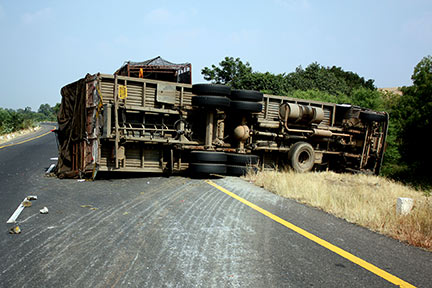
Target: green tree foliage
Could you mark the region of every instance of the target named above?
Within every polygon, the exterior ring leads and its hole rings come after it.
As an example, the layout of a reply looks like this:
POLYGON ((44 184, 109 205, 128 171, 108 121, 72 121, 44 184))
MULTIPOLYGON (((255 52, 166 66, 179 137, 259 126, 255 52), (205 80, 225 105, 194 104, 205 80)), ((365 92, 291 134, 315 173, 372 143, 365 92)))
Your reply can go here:
POLYGON ((287 96, 295 98, 304 99, 334 103, 345 103, 349 102, 349 101, 348 97, 344 94, 339 93, 337 94, 331 94, 324 91, 321 91, 316 89, 314 90, 308 90, 304 91, 300 90, 294 90, 293 92, 289 92, 287 96))
POLYGON ((11 109, 4 109, 0 108, 0 134, 10 133, 19 130, 27 128, 31 126, 32 122, 28 115, 28 110, 20 109, 20 111, 15 111, 11 109))
POLYGON ((375 90, 376 88, 374 85, 374 80, 371 79, 367 80, 355 73, 350 71, 345 71, 340 67, 333 66, 333 67, 327 69, 332 73, 339 79, 343 79, 346 85, 348 86, 349 90, 351 90, 359 87, 363 87, 370 90, 375 90))
POLYGON ((304 69, 300 66, 296 68, 296 71, 287 75, 286 80, 292 88, 294 90, 300 90, 304 91, 309 90, 318 90, 334 94, 340 93, 347 94, 349 91, 347 86, 343 79, 339 79, 336 75, 330 72, 329 69, 322 66, 315 62, 311 64, 304 69))
POLYGON ((430 151, 430 146, 429 135, 432 130, 432 56, 426 56, 416 65, 412 76, 413 86, 403 88, 403 95, 396 104, 391 116, 395 119, 396 128, 398 131, 399 141, 399 150, 401 154, 401 160, 408 165, 409 169, 417 176, 424 179, 429 178, 429 185, 432 181, 430 178, 432 158, 430 151))
POLYGON ((34 127, 37 122, 46 121, 56 121, 56 113, 58 112, 60 104, 57 102, 56 106, 52 107, 48 104, 42 104, 38 110, 38 112, 33 112, 30 107, 26 107, 23 109, 17 109, 16 111, 12 109, 6 109, 0 108, 0 135, 5 134, 32 127, 34 127))
POLYGON ((372 90, 362 87, 358 88, 355 88, 351 93, 351 102, 359 106, 369 108, 375 110, 383 110, 385 106, 384 102, 383 95, 382 93, 376 90, 372 90))
POLYGON ((202 69, 202 74, 204 75, 204 79, 219 84, 224 84, 229 85, 233 87, 241 87, 243 86, 242 82, 245 81, 252 72, 252 68, 248 62, 244 63, 238 58, 234 59, 233 57, 224 57, 226 58, 219 63, 220 68, 214 65, 213 64, 211 69, 206 67, 202 69))
POLYGON ((304 69, 300 65, 294 72, 287 74, 278 74, 254 72, 248 62, 244 63, 238 58, 226 57, 217 66, 212 64, 211 68, 206 67, 201 71, 205 79, 214 83, 221 84, 225 84, 237 89, 248 89, 261 91, 268 94, 285 95, 293 96, 295 93, 299 98, 338 103, 350 103, 372 109, 381 108, 380 95, 373 84, 373 79, 366 80, 355 73, 342 70, 342 68, 333 66, 332 68, 322 66, 316 62, 311 64, 304 69))
POLYGON ((38 110, 38 114, 39 113, 43 115, 47 118, 51 118, 54 113, 52 107, 48 104, 41 104, 38 110))
POLYGON ((53 120, 56 120, 56 118, 60 109, 60 105, 61 105, 60 103, 56 103, 56 104, 53 108, 52 106, 52 110, 54 114, 55 119, 53 120))
POLYGON ((9 133, 13 131, 12 115, 11 114, 9 111, 2 108, 0 108, 0 135, 3 134, 9 133))

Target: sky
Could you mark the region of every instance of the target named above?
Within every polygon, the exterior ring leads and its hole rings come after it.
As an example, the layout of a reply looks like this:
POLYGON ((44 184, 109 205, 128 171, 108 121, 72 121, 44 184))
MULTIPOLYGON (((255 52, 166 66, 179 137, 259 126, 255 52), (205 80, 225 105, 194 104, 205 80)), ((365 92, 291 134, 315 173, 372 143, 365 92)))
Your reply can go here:
POLYGON ((112 74, 126 61, 142 61, 159 56, 174 63, 192 63, 193 83, 203 83, 201 68, 219 63, 225 56, 239 58, 244 62, 249 62, 255 72, 291 73, 299 66, 305 67, 314 62, 327 66, 337 66, 347 71, 352 71, 367 79, 374 79, 377 87, 407 86, 412 84, 411 77, 415 65, 424 57, 432 54, 432 0, 415 0, 407 1, 334 0, 320 1, 316 0, 216 1, 170 1, 166 0, 150 1, 84 1, 78 0, 70 1, 52 0, 26 1, 0 0, 0 107, 16 109, 29 106, 35 111, 45 102, 52 106, 61 101, 60 88, 83 77, 88 73, 100 73, 112 74))

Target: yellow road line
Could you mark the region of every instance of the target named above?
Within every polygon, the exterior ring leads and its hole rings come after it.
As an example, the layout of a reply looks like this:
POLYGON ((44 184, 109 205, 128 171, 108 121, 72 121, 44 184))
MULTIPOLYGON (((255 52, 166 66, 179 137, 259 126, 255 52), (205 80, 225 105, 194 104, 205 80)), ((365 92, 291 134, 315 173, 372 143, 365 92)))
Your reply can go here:
POLYGON ((17 143, 8 144, 6 145, 0 146, 0 149, 7 147, 13 146, 25 143, 36 139, 44 136, 47 135, 53 131, 49 131, 45 133, 28 139, 17 143))
POLYGON ((401 287, 416 287, 411 284, 391 274, 356 256, 324 240, 281 218, 258 206, 233 193, 218 185, 210 180, 206 180, 206 182, 226 194, 248 206, 253 209, 277 222, 301 235, 310 240, 335 253, 348 260, 358 265, 384 279, 392 283, 401 287))

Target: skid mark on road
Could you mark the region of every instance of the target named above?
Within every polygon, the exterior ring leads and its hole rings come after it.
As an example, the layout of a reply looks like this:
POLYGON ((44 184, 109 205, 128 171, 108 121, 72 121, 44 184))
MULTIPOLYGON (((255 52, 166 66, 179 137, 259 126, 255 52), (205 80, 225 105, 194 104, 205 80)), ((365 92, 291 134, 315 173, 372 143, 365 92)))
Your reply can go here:
MULTIPOLYGON (((121 225, 113 234, 117 235, 116 240, 109 244, 103 244, 113 249, 112 257, 107 257, 104 263, 101 264, 102 267, 109 266, 118 267, 113 271, 105 271, 102 278, 107 279, 103 284, 106 285, 114 286, 132 270, 138 258, 139 252, 144 244, 146 246, 145 236, 150 232, 148 226, 153 227, 162 219, 161 215, 166 213, 169 203, 178 199, 185 190, 187 190, 187 185, 172 185, 172 187, 162 187, 160 192, 163 196, 143 210, 135 212, 136 216, 125 225, 121 225), (162 190, 169 189, 170 193, 162 193, 162 190), (131 244, 139 247, 127 247, 131 244), (119 252, 119 256, 114 254, 119 252)), ((94 278, 91 285, 97 285, 98 281, 94 278)), ((94 260, 97 261, 96 257, 94 260)))
POLYGON ((267 217, 288 228, 296 232, 306 238, 352 262, 369 271, 395 285, 402 287, 416 287, 411 284, 385 271, 362 259, 330 243, 281 218, 262 208, 254 204, 232 192, 231 192, 219 185, 210 180, 206 180, 207 183, 212 186, 253 209, 267 217))
MULTIPOLYGON (((116 251, 121 251, 125 249, 122 245, 126 238, 131 238, 137 230, 134 226, 152 216, 161 208, 160 202, 164 203, 171 197, 178 195, 178 190, 184 189, 180 181, 166 181, 166 183, 152 190, 151 196, 138 194, 136 198, 123 201, 119 204, 93 211, 78 207, 77 213, 86 213, 80 217, 72 214, 62 219, 62 223, 56 231, 46 228, 30 238, 38 237, 49 230, 50 236, 44 239, 37 245, 31 249, 18 249, 13 253, 16 259, 10 261, 8 266, 2 273, 6 273, 12 269, 16 270, 25 269, 19 263, 24 263, 30 267, 38 267, 40 273, 36 273, 31 277, 20 278, 14 282, 12 286, 31 285, 33 280, 42 278, 55 280, 60 275, 66 275, 76 267, 79 272, 73 279, 77 281, 84 279, 81 283, 87 285, 89 281, 95 279, 92 274, 106 274, 109 279, 107 269, 90 269, 99 265, 106 259, 104 264, 109 266, 111 258, 116 257, 116 251), (164 196, 154 201, 150 198, 157 194, 164 196), (123 215, 124 210, 132 212, 127 215, 123 215), (122 217, 130 219, 123 221, 117 221, 122 217), (172 193, 163 193, 165 189, 172 193), (89 269, 82 269, 87 266, 89 269), (110 251, 110 254, 105 251, 110 251)), ((118 265, 124 267, 127 260, 118 265)), ((28 238, 25 242, 32 241, 28 238)), ((21 246, 27 244, 23 242, 21 246)), ((96 287, 98 283, 96 279, 96 287)))
MULTIPOLYGON (((159 249, 152 258, 154 259, 155 267, 153 267, 153 271, 157 273, 148 273, 144 283, 157 283, 161 278, 168 282, 174 277, 171 275, 167 274, 163 266, 167 264, 166 262, 168 258, 171 264, 177 261, 177 258, 182 258, 183 247, 190 247, 194 241, 187 232, 187 228, 202 219, 202 215, 209 212, 201 204, 210 202, 212 195, 206 192, 200 190, 199 196, 191 201, 187 197, 187 202, 183 206, 181 210, 173 211, 169 214, 164 215, 164 224, 157 233, 161 240, 159 249), (198 210, 198 213, 194 213, 194 210, 198 210)), ((196 186, 195 182, 194 184, 190 185, 190 190, 186 192, 188 195, 192 194, 196 186)), ((134 277, 139 277, 139 270, 135 270, 134 277)), ((184 266, 177 268, 181 271, 184 271, 184 266)), ((190 261, 194 261, 193 255, 189 255, 193 258, 188 258, 190 261)), ((174 267, 178 267, 177 265, 173 265, 174 267)))
POLYGON ((242 204, 227 197, 221 197, 221 193, 215 193, 214 189, 201 181, 199 185, 194 185, 188 193, 192 198, 184 208, 176 210, 175 214, 167 215, 164 228, 160 233, 162 233, 162 241, 158 253, 153 257, 155 265, 154 270, 158 273, 148 274, 144 283, 154 283, 160 279, 164 279, 167 285, 171 284, 175 285, 175 279, 181 279, 183 286, 192 287, 217 287, 226 282, 234 286, 247 286, 247 283, 253 283, 254 277, 261 277, 261 271, 257 271, 255 265, 244 265, 253 262, 257 264, 260 260, 258 255, 251 253, 252 247, 242 241, 243 237, 255 234, 254 228, 250 226, 251 222, 243 221, 243 214, 246 210, 242 204), (249 278, 240 280, 234 276, 247 274, 249 278), (175 267, 174 271, 166 272, 167 267, 175 267))
MULTIPOLYGON (((102 279, 110 279, 110 276, 114 276, 128 266, 130 255, 123 252, 129 248, 123 242, 129 242, 133 239, 137 241, 140 235, 140 230, 135 227, 138 222, 145 222, 155 214, 161 207, 159 201, 153 201, 146 197, 140 196, 136 199, 125 201, 120 205, 115 205, 108 209, 101 209, 96 211, 97 218, 87 220, 72 229, 64 238, 52 243, 53 247, 59 247, 53 251, 52 260, 44 267, 43 271, 50 271, 48 278, 55 276, 64 269, 77 267, 77 270, 82 272, 75 279, 75 284, 85 283, 91 286, 101 285, 99 276, 106 274, 102 279), (85 260, 77 258, 70 250, 76 247, 83 255, 81 243, 86 243, 85 260), (112 266, 119 267, 113 271, 105 269, 94 269, 97 267, 105 267, 112 266), (80 266, 84 265, 94 268, 85 271, 81 271, 80 266), (123 215, 124 210, 130 211, 128 215, 123 215), (128 220, 121 221, 121 218, 127 218, 128 220)), ((176 186, 174 182, 173 185, 161 185, 154 193, 162 193, 164 189, 171 189, 171 193, 165 193, 163 197, 159 199, 162 202, 171 197, 178 191, 172 189, 176 186)), ((182 188, 177 185, 177 190, 182 188)))

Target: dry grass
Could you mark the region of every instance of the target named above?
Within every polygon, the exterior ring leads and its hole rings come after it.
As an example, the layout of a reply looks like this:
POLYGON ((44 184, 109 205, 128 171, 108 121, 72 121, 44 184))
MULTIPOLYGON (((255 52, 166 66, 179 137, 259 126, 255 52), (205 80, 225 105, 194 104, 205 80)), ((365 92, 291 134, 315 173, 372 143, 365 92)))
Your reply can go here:
POLYGON ((381 177, 363 175, 337 174, 332 172, 310 173, 303 173, 266 171, 255 174, 248 174, 247 179, 274 193, 321 209, 336 216, 399 240, 432 251, 432 200, 423 193, 381 177), (415 202, 412 212, 405 216, 396 215, 396 201, 398 197, 406 197, 413 198, 415 202))

